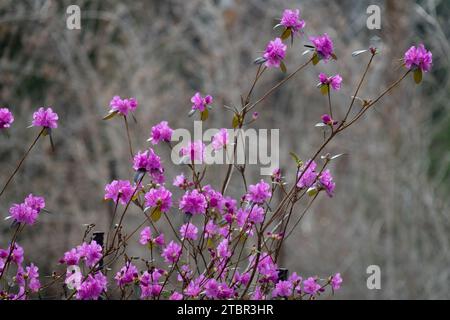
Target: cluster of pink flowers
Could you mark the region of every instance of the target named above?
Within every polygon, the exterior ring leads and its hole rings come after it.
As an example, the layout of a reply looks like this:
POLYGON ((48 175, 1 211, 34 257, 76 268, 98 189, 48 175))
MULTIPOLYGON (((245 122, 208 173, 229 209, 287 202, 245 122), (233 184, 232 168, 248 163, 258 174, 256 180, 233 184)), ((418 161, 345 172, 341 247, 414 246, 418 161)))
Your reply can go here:
POLYGON ((319 74, 320 86, 329 86, 333 89, 337 91, 341 89, 342 78, 339 74, 337 75, 328 77, 326 74, 322 73, 319 74))
POLYGON ((146 227, 141 231, 140 236, 140 240, 139 242, 143 245, 149 245, 153 246, 154 245, 163 246, 165 242, 164 234, 162 233, 155 238, 152 237, 152 233, 150 227, 146 227))
POLYGON ((275 68, 279 68, 282 61, 285 57, 287 49, 287 47, 280 38, 276 38, 268 43, 264 52, 263 57, 266 61, 265 63, 266 67, 270 68, 275 67, 275 68))
POLYGON ((150 149, 143 152, 139 152, 134 156, 133 163, 133 169, 137 171, 146 172, 150 175, 153 180, 158 183, 164 183, 164 169, 161 163, 160 157, 155 153, 153 149, 150 149))
POLYGON ((5 250, 0 248, 0 273, 4 273, 7 263, 11 264, 12 263, 16 265, 16 274, 9 286, 17 286, 18 288, 17 293, 14 294, 0 291, 0 299, 17 300, 25 300, 29 292, 37 293, 41 288, 41 284, 39 278, 39 268, 32 263, 24 268, 23 264, 24 260, 24 250, 17 242, 12 247, 11 245, 5 250))
POLYGON ((409 69, 418 69, 424 72, 430 71, 432 66, 433 61, 431 52, 427 50, 423 44, 421 44, 417 47, 413 46, 405 52, 404 58, 405 66, 409 69))
POLYGON ((305 26, 306 24, 304 20, 300 19, 300 10, 298 9, 293 10, 287 9, 285 9, 282 16, 280 23, 283 26, 287 29, 290 29, 293 34, 295 34, 302 30, 305 26))
POLYGON ((204 97, 198 92, 196 92, 194 96, 193 95, 191 99, 192 105, 192 110, 197 110, 201 112, 205 111, 205 109, 213 103, 213 97, 209 95, 207 95, 204 97))
POLYGON ((133 112, 137 109, 138 105, 136 98, 133 98, 123 99, 119 96, 114 96, 110 103, 111 112, 116 112, 124 116, 127 116, 129 112, 133 112))
POLYGON ((23 223, 29 225, 33 225, 36 221, 41 211, 41 210, 45 208, 45 201, 43 197, 35 196, 30 193, 25 199, 23 203, 19 204, 14 204, 9 210, 10 216, 15 222, 19 223, 23 223))
POLYGON ((9 128, 14 121, 14 118, 12 112, 7 108, 0 108, 0 129, 9 128))
POLYGON ((191 162, 197 163, 201 163, 204 161, 205 155, 206 146, 203 142, 199 140, 200 141, 189 142, 189 144, 185 147, 181 147, 180 152, 181 156, 186 158, 191 162))
POLYGON ((316 51, 316 52, 321 60, 327 61, 331 59, 334 53, 334 46, 333 42, 326 32, 325 34, 315 37, 310 37, 310 41, 311 41, 316 51))
POLYGON ((179 208, 183 213, 194 215, 198 215, 205 214, 207 207, 207 201, 204 195, 195 189, 185 193, 180 201, 179 208))
POLYGON ((258 204, 262 204, 270 198, 272 194, 271 191, 271 186, 267 183, 262 180, 260 182, 254 185, 250 185, 246 196, 246 200, 258 204))
POLYGON ((162 141, 169 142, 170 142, 173 133, 173 129, 170 128, 167 121, 163 121, 158 124, 152 127, 151 132, 151 134, 149 140, 153 145, 157 144, 162 141))
POLYGON ((109 199, 112 200, 116 203, 119 201, 122 205, 126 205, 131 199, 136 187, 133 187, 129 181, 125 180, 115 180, 105 186, 105 194, 104 199, 107 200, 109 199))
POLYGON ((72 266, 77 265, 83 260, 88 267, 92 267, 96 266, 98 262, 102 259, 102 247, 93 240, 89 243, 84 242, 84 243, 68 251, 64 254, 63 258, 60 259, 60 263, 64 263, 68 266, 72 266))
POLYGON ((57 122, 59 118, 57 114, 58 113, 53 112, 52 108, 50 107, 47 108, 41 107, 33 114, 33 118, 32 125, 38 127, 51 128, 49 129, 56 128, 57 128, 58 124, 57 122))
POLYGON ((155 208, 155 207, 165 213, 168 212, 172 205, 172 193, 164 187, 162 186, 159 188, 155 189, 155 188, 150 190, 150 191, 145 194, 145 203, 147 207, 151 207, 155 208))
POLYGON ((335 188, 335 184, 332 176, 329 170, 325 170, 319 175, 316 171, 317 165, 315 161, 310 160, 301 167, 298 177, 297 187, 301 189, 306 188, 316 187, 317 191, 325 190, 328 196, 332 197, 334 193, 335 188))
POLYGON ((226 147, 229 143, 229 137, 228 130, 224 128, 221 128, 218 133, 213 136, 212 141, 212 145, 213 149, 217 151, 223 149, 221 148, 226 148, 226 147))

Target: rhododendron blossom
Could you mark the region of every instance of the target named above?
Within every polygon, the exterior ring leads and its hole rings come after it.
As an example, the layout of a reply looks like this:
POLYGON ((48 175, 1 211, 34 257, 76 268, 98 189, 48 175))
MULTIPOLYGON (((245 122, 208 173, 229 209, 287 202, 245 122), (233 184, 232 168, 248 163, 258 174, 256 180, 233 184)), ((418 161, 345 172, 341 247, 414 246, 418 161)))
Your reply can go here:
POLYGON ((422 43, 417 47, 413 46, 405 52, 404 58, 405 66, 409 69, 419 69, 424 72, 430 71, 433 63, 432 53, 426 49, 424 45, 422 43))
POLYGON ((322 59, 325 61, 331 59, 334 53, 334 46, 333 42, 326 32, 325 34, 315 37, 310 37, 310 41, 311 41, 320 59, 322 59))
POLYGON ((331 76, 329 77, 325 74, 324 73, 320 73, 319 75, 320 85, 325 85, 329 86, 333 89, 337 91, 341 89, 342 77, 339 75, 331 76))
POLYGON ((198 110, 201 112, 205 111, 206 108, 213 103, 213 99, 212 96, 208 95, 207 94, 204 98, 198 91, 191 99, 192 104, 192 110, 198 110))
POLYGON ((152 127, 149 141, 153 144, 155 145, 162 141, 169 142, 170 142, 171 138, 172 138, 173 130, 168 126, 168 122, 167 121, 163 121, 158 124, 152 127))
POLYGON ((218 133, 213 136, 212 142, 212 146, 215 151, 216 149, 216 151, 226 147, 229 143, 229 137, 228 130, 223 128, 218 132, 218 133))
POLYGON ((50 107, 46 108, 42 107, 37 110, 39 111, 34 112, 33 117, 32 125, 34 126, 48 128, 57 128, 58 124, 57 122, 59 118, 57 114, 58 113, 53 112, 52 108, 50 107))
POLYGON ((156 207, 163 212, 168 212, 172 205, 172 193, 164 187, 162 187, 155 189, 151 189, 150 191, 145 194, 145 205, 148 207, 156 207))
POLYGON ((285 57, 287 49, 287 45, 284 44, 280 38, 273 39, 275 40, 269 42, 267 46, 263 55, 263 57, 266 61, 265 65, 269 68, 273 67, 278 68, 279 68, 282 61, 285 57))
POLYGON ((300 10, 296 9, 295 10, 285 9, 283 13, 283 15, 281 19, 280 24, 286 28, 290 29, 293 34, 295 34, 305 27, 306 24, 305 21, 300 19, 300 10))
POLYGON ((0 129, 9 128, 14 121, 14 118, 12 112, 7 108, 0 108, 0 129))
POLYGON ((129 112, 131 112, 135 111, 138 105, 136 98, 133 98, 123 99, 119 96, 114 96, 112 100, 110 102, 110 107, 112 112, 116 112, 124 116, 127 116, 129 112))
POLYGON ((260 182, 255 185, 250 185, 246 197, 247 200, 258 204, 262 204, 263 203, 270 198, 272 194, 270 185, 261 180, 260 182))
POLYGON ((182 237, 182 239, 193 240, 197 240, 198 229, 194 224, 190 223, 185 223, 187 224, 183 224, 180 229, 180 233, 182 237))
POLYGON ((189 144, 185 147, 181 147, 180 152, 181 156, 186 157, 191 162, 197 163, 202 163, 205 157, 205 151, 206 147, 204 143, 201 141, 197 141, 193 142, 189 142, 189 144))
POLYGON ((133 194, 135 190, 135 186, 134 188, 129 181, 121 180, 113 180, 110 184, 106 185, 105 190, 105 194, 104 198, 105 200, 109 199, 114 201, 116 204, 118 201, 122 204, 125 205, 130 201, 133 194))
POLYGON ((205 214, 206 209, 208 204, 204 195, 196 190, 191 191, 187 191, 180 201, 179 209, 183 211, 185 213, 193 215, 205 214))

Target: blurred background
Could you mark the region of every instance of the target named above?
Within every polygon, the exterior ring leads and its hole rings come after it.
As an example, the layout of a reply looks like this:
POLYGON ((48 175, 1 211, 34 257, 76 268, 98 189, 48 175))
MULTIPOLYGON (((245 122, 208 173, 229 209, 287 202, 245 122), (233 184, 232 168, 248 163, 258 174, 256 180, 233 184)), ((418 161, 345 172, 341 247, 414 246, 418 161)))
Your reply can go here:
MULTIPOLYGON (((136 96, 140 104, 136 113, 137 123, 130 124, 134 150, 146 148, 151 126, 166 119, 172 127, 192 129, 192 119, 187 117, 191 96, 197 91, 215 96, 214 109, 204 126, 214 128, 231 127, 231 115, 221 105, 240 105, 240 95, 248 90, 255 73, 254 60, 277 33, 272 29, 284 8, 300 8, 307 25, 305 36, 296 40, 287 57, 288 72, 306 60, 301 54, 308 36, 327 32, 334 40, 339 61, 306 69, 259 106, 260 117, 254 128, 280 128, 280 164, 288 180, 292 181, 295 168, 288 151, 294 151, 304 159, 310 158, 324 137, 314 125, 327 109, 326 101, 316 87, 318 72, 339 73, 344 77, 343 89, 333 96, 335 109, 342 116, 369 56, 350 57, 353 51, 368 47, 375 36, 383 53, 377 57, 361 93, 362 97, 373 98, 403 73, 400 60, 411 45, 423 42, 433 53, 434 67, 419 87, 409 78, 356 125, 337 138, 326 150, 331 153, 348 153, 331 165, 337 185, 335 198, 323 197, 315 204, 293 236, 287 241, 280 265, 305 276, 325 276, 340 271, 344 279, 343 289, 335 297, 339 299, 441 299, 450 298, 450 107, 449 65, 450 61, 450 2, 445 0, 395 1, 229 0, 99 1, 1 0, 0 5, 0 105, 11 108, 16 120, 7 137, 0 136, 0 181, 5 181, 37 133, 36 129, 28 129, 34 109, 51 105, 60 116, 59 128, 53 132, 57 152, 52 155, 48 139, 40 141, 0 202, 1 218, 6 217, 11 203, 20 203, 29 192, 45 196, 51 215, 42 215, 37 225, 23 234, 19 242, 25 249, 27 260, 37 263, 42 274, 51 274, 63 252, 81 242, 86 224, 93 223, 96 230, 106 230, 111 218, 112 205, 103 201, 104 185, 114 179, 132 179, 132 171, 123 120, 102 121, 113 95, 136 96), (82 13, 81 30, 67 30, 66 25, 66 7, 72 4, 79 5, 82 13), (368 30, 366 9, 371 3, 381 7, 381 30, 368 30), (377 264, 381 269, 381 290, 368 290, 366 267, 377 264)), ((255 93, 257 98, 285 76, 278 69, 266 73, 255 93)), ((158 146, 156 150, 163 157, 169 182, 184 169, 171 163, 168 149, 158 146)), ((225 174, 224 168, 216 165, 205 178, 218 188, 225 174)), ((0 223, 0 247, 5 247, 11 234, 8 223, 0 223)), ((238 198, 243 192, 239 176, 235 174, 228 192, 238 198)), ((142 220, 134 207, 127 217, 128 226, 137 226, 142 220)), ((247 178, 251 184, 260 180, 258 167, 252 167, 247 178)), ((129 249, 132 254, 143 254, 137 245, 129 249)))

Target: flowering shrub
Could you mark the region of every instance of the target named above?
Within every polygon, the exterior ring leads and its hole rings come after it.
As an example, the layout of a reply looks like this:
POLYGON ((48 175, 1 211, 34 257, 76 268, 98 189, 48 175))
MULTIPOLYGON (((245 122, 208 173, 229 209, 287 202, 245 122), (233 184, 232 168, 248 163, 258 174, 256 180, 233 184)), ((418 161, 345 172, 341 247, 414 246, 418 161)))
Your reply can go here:
MULTIPOLYGON (((42 286, 38 267, 32 263, 25 265, 24 249, 17 243, 25 229, 30 232, 46 209, 45 198, 30 194, 23 203, 11 205, 7 219, 12 222, 12 239, 0 252, 0 281, 0 299, 30 299, 51 287, 59 288, 62 283, 65 291, 60 295, 66 299, 92 300, 114 298, 167 299, 173 300, 194 299, 312 299, 341 288, 343 281, 340 273, 328 276, 308 275, 300 276, 301 269, 289 273, 279 265, 279 254, 283 244, 300 222, 311 206, 321 194, 333 197, 337 189, 330 165, 341 155, 331 155, 325 152, 327 145, 339 134, 354 124, 412 72, 416 83, 422 81, 422 73, 430 71, 432 64, 432 54, 422 45, 411 47, 405 54, 403 63, 405 70, 401 77, 374 99, 359 98, 362 85, 375 58, 379 53, 375 47, 354 52, 353 57, 365 54, 369 57, 365 70, 346 110, 333 110, 331 92, 340 90, 344 79, 339 75, 329 76, 320 72, 318 86, 327 99, 327 111, 316 126, 322 129, 325 139, 315 153, 304 162, 294 153, 291 175, 296 181, 289 183, 278 169, 274 170, 270 180, 251 181, 248 186, 244 168, 228 164, 224 181, 215 186, 203 184, 203 180, 207 167, 203 162, 206 148, 202 141, 192 141, 179 151, 184 158, 180 165, 187 171, 177 173, 171 187, 166 181, 166 173, 157 149, 158 145, 165 144, 170 147, 173 130, 165 120, 151 127, 149 141, 153 147, 134 153, 127 120, 136 111, 138 104, 135 98, 123 99, 117 95, 110 101, 110 110, 103 120, 110 120, 117 116, 124 119, 132 161, 127 165, 134 170, 134 177, 105 182, 104 199, 114 204, 113 221, 105 239, 85 240, 92 230, 87 229, 81 244, 77 244, 62 255, 59 261, 61 272, 56 272, 42 286), (228 184, 236 168, 242 176, 245 193, 236 199, 227 195, 228 184), (133 209, 142 213, 143 222, 132 231, 125 231, 127 214, 133 209), (134 242, 146 247, 146 254, 140 257, 127 256, 127 247, 134 242), (296 207, 303 198, 309 202, 300 215, 296 207), (173 196, 170 187, 180 189, 184 194, 178 199, 173 196), (160 231, 163 224, 173 231, 169 234, 160 231), (281 201, 274 201, 275 193, 281 193, 281 201), (355 110, 360 100, 363 104, 355 110)), ((308 38, 305 62, 266 92, 261 98, 254 99, 253 90, 264 73, 275 67, 287 72, 284 60, 289 51, 285 39, 299 40, 306 25, 300 18, 300 10, 284 10, 278 26, 282 28, 280 36, 269 42, 262 56, 256 59, 257 71, 250 90, 243 98, 240 108, 225 108, 232 113, 233 128, 242 128, 257 120, 259 114, 255 109, 267 97, 301 71, 322 61, 337 60, 332 39, 326 34, 308 38)), ((32 126, 40 128, 39 133, 0 192, 1 197, 28 155, 41 137, 50 136, 58 126, 58 115, 50 108, 41 107, 33 115, 32 126)), ((198 111, 202 121, 206 121, 214 101, 213 96, 197 93, 191 97, 191 116, 198 111)), ((226 149, 236 154, 237 135, 231 140, 225 127, 212 137, 212 146, 215 151, 226 149)), ((7 107, 0 110, 0 130, 8 130, 15 120, 7 107)))

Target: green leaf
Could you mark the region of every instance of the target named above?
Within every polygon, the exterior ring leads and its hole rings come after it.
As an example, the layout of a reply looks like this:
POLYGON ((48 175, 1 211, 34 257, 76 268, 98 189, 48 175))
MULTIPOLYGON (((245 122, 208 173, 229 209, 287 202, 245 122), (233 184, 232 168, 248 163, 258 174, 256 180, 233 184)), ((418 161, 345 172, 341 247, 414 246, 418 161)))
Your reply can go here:
POLYGON ((283 73, 286 73, 287 71, 287 69, 285 64, 282 60, 280 63, 280 68, 283 73))
POLYGON ((201 113, 201 121, 203 121, 207 120, 209 113, 208 109, 206 109, 202 112, 201 113))
POLYGON ((338 60, 337 56, 333 53, 332 52, 331 56, 334 60, 338 60))
POLYGON ((104 118, 103 116, 103 120, 109 120, 116 116, 118 113, 118 111, 110 111, 104 118))
POLYGON ((414 71, 414 80, 416 84, 420 84, 422 80, 423 76, 422 70, 420 69, 418 69, 414 71))
POLYGON ((318 192, 317 188, 313 187, 312 187, 308 189, 307 192, 308 196, 312 197, 318 194, 318 192))
POLYGON ((240 123, 240 119, 238 115, 236 114, 235 114, 232 121, 232 126, 233 128, 237 128, 238 127, 240 123))
POLYGON ((320 88, 322 94, 324 95, 328 95, 329 90, 329 86, 327 85, 322 85, 320 88))
POLYGON ((291 30, 290 28, 286 28, 281 35, 281 39, 284 40, 290 37, 291 35, 291 30))
POLYGON ((152 212, 150 218, 151 216, 152 221, 155 222, 159 221, 159 220, 161 217, 162 213, 159 207, 156 207, 152 212))
POLYGON ((317 53, 314 53, 313 57, 312 58, 313 65, 317 65, 320 61, 320 59, 317 53))
POLYGON ((291 156, 299 167, 303 164, 302 161, 296 153, 291 151, 290 154, 291 156))

